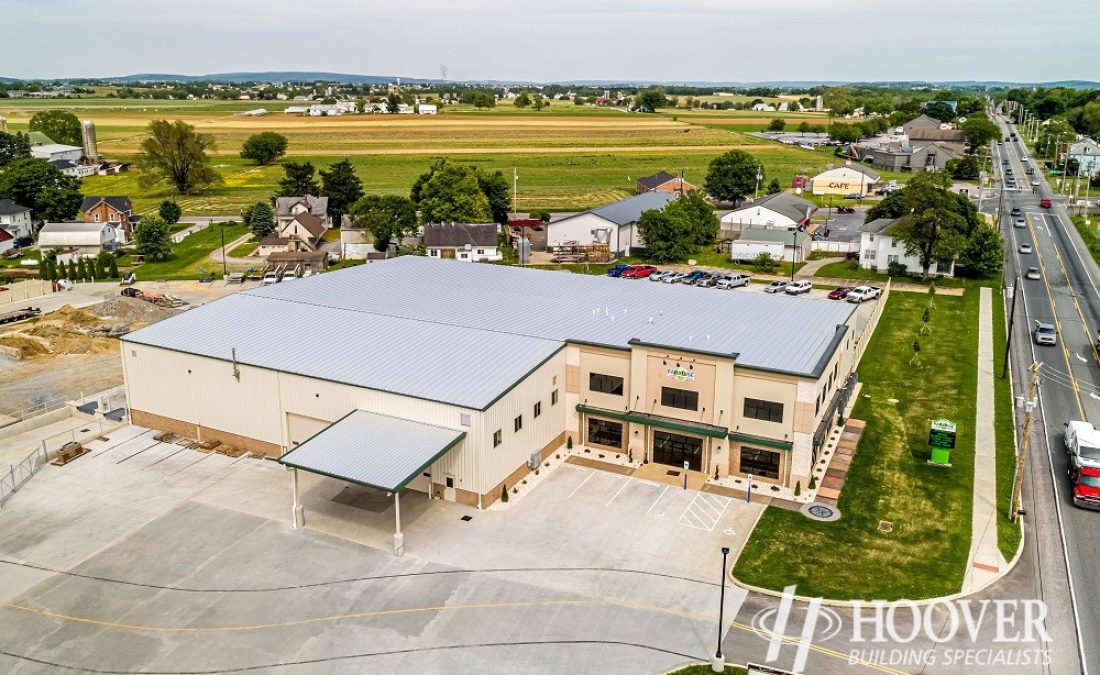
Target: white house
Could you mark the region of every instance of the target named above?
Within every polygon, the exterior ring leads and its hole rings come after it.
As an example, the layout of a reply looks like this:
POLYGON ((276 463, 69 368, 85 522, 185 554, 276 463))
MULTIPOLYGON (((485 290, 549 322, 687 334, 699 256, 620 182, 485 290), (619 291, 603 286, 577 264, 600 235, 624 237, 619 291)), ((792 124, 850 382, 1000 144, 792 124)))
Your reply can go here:
POLYGON ((765 103, 757 103, 752 106, 752 110, 760 112, 773 112, 777 109, 773 105, 765 103))
POLYGON ((1083 176, 1094 176, 1100 173, 1100 144, 1090 138, 1087 137, 1069 146, 1069 158, 1077 160, 1079 164, 1079 174, 1083 176))
POLYGON ((789 262, 803 262, 807 260, 812 248, 812 239, 803 232, 795 230, 790 231, 777 229, 753 228, 746 228, 741 231, 739 238, 730 243, 731 261, 752 261, 763 252, 769 254, 773 260, 789 262))
POLYGON ((815 195, 835 194, 839 195, 858 194, 865 195, 872 192, 875 185, 880 182, 880 175, 870 168, 857 164, 848 164, 830 169, 815 176, 811 182, 811 192, 815 195))
POLYGON ((115 228, 108 222, 59 222, 55 223, 46 223, 38 233, 38 244, 41 249, 54 249, 66 254, 58 258, 71 257, 94 256, 106 246, 116 241, 115 228))
MULTIPOLYGON (((887 274, 891 262, 898 262, 906 266, 909 275, 918 275, 922 273, 922 268, 918 257, 907 254, 903 243, 890 236, 890 230, 898 219, 880 218, 860 226, 861 235, 859 264, 861 268, 887 274)), ((954 261, 944 263, 934 263, 930 269, 930 273, 940 276, 954 276, 954 261)))
POLYGON ((771 229, 795 229, 809 222, 812 215, 817 209, 813 203, 785 192, 777 192, 746 204, 722 216, 720 220, 722 229, 736 231, 748 227, 771 229))
POLYGON ((300 197, 277 197, 275 213, 276 219, 276 228, 280 229, 295 219, 299 214, 308 213, 320 218, 326 229, 331 227, 331 220, 327 213, 328 197, 319 197, 311 195, 304 195, 300 197))
POLYGON ((437 114, 437 106, 434 104, 430 104, 422 103, 417 106, 417 110, 418 114, 425 115, 433 115, 437 114))
POLYGON ((499 226, 495 223, 464 224, 460 223, 426 224, 424 231, 424 245, 430 258, 453 259, 472 262, 489 261, 498 261, 503 259, 498 247, 499 226))
POLYGON ((582 245, 607 244, 613 255, 620 256, 630 255, 633 248, 644 247, 644 242, 637 231, 636 223, 644 211, 656 209, 661 210, 670 202, 678 197, 674 192, 647 192, 547 224, 547 249, 571 243, 577 243, 582 245))
POLYGON ((83 164, 79 162, 68 159, 56 159, 47 162, 52 166, 66 175, 81 178, 88 176, 95 175, 98 170, 98 164, 83 164))
POLYGON ((70 160, 74 162, 79 162, 83 156, 83 148, 80 147, 56 143, 49 143, 47 144, 33 145, 31 148, 31 156, 35 158, 44 159, 48 161, 61 160, 70 160))
POLYGON ((374 238, 369 229, 346 226, 340 228, 340 252, 342 260, 362 260, 369 259, 371 255, 377 252, 374 246, 374 238))
POLYGON ((33 228, 30 208, 20 205, 9 199, 0 199, 0 227, 15 238, 33 236, 33 228))

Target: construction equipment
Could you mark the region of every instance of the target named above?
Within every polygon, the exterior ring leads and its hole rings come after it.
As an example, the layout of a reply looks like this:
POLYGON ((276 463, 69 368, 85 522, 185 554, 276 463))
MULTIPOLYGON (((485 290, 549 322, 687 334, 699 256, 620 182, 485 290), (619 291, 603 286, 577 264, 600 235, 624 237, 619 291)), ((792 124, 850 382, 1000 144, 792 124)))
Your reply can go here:
POLYGON ((38 308, 28 307, 23 309, 0 313, 0 324, 11 323, 21 321, 39 316, 42 311, 38 308))

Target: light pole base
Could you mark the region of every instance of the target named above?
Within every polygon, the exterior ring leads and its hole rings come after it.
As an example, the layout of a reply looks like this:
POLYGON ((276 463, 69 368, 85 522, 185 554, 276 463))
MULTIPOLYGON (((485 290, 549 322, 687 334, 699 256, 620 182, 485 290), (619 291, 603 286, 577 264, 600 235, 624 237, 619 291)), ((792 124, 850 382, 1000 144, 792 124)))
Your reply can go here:
POLYGON ((299 504, 293 506, 292 513, 293 511, 293 529, 299 529, 303 528, 305 524, 304 511, 303 505, 299 504))
POLYGON ((714 655, 711 660, 711 670, 716 673, 724 673, 725 671, 726 662, 724 656, 725 655, 714 655))

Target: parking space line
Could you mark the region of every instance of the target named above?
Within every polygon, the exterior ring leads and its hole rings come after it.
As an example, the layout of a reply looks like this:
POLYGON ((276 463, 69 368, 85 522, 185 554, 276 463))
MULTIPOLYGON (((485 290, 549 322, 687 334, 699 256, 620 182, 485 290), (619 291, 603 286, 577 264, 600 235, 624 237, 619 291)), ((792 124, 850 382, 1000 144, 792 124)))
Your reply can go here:
POLYGON ((627 486, 630 482, 631 478, 627 476, 620 488, 615 493, 605 504, 605 508, 611 504, 627 486))
POLYGON ((651 505, 647 510, 645 515, 648 515, 653 509, 660 501, 671 486, 666 485, 657 498, 651 505))
POLYGON ((707 495, 701 492, 696 494, 680 516, 679 523, 682 525, 707 531, 713 531, 728 507, 731 499, 727 497, 707 495))
POLYGON ((579 484, 578 484, 568 496, 567 499, 572 498, 578 490, 582 487, 595 475, 596 471, 594 468, 586 478, 579 484))

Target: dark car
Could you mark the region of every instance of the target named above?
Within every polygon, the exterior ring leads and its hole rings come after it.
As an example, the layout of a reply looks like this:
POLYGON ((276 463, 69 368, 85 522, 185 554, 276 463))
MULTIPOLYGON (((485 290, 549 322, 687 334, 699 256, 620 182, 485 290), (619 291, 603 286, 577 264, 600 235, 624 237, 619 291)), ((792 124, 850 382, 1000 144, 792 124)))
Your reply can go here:
POLYGON ((862 197, 861 193, 857 192, 853 192, 853 193, 846 194, 844 198, 847 199, 859 199, 862 197))
POLYGON ((836 212, 844 214, 850 214, 855 213, 855 207, 845 206, 841 205, 841 206, 836 207, 836 212))
POLYGON ((851 288, 847 287, 840 287, 828 293, 828 298, 834 300, 840 300, 845 299, 851 290, 851 288))
POLYGON ((29 236, 17 237, 13 242, 13 246, 17 248, 23 248, 31 246, 34 244, 33 238, 29 236))
POLYGON ((683 278, 682 283, 685 285, 693 285, 702 278, 708 274, 700 270, 695 270, 697 271, 693 271, 683 278))
POLYGON ((1018 207, 1013 207, 1010 212, 1011 215, 1015 217, 1017 216, 1021 216, 1022 214, 1022 210, 1018 207))
POLYGON ((607 270, 607 276, 612 277, 619 277, 627 270, 632 266, 626 264, 619 264, 607 270))

